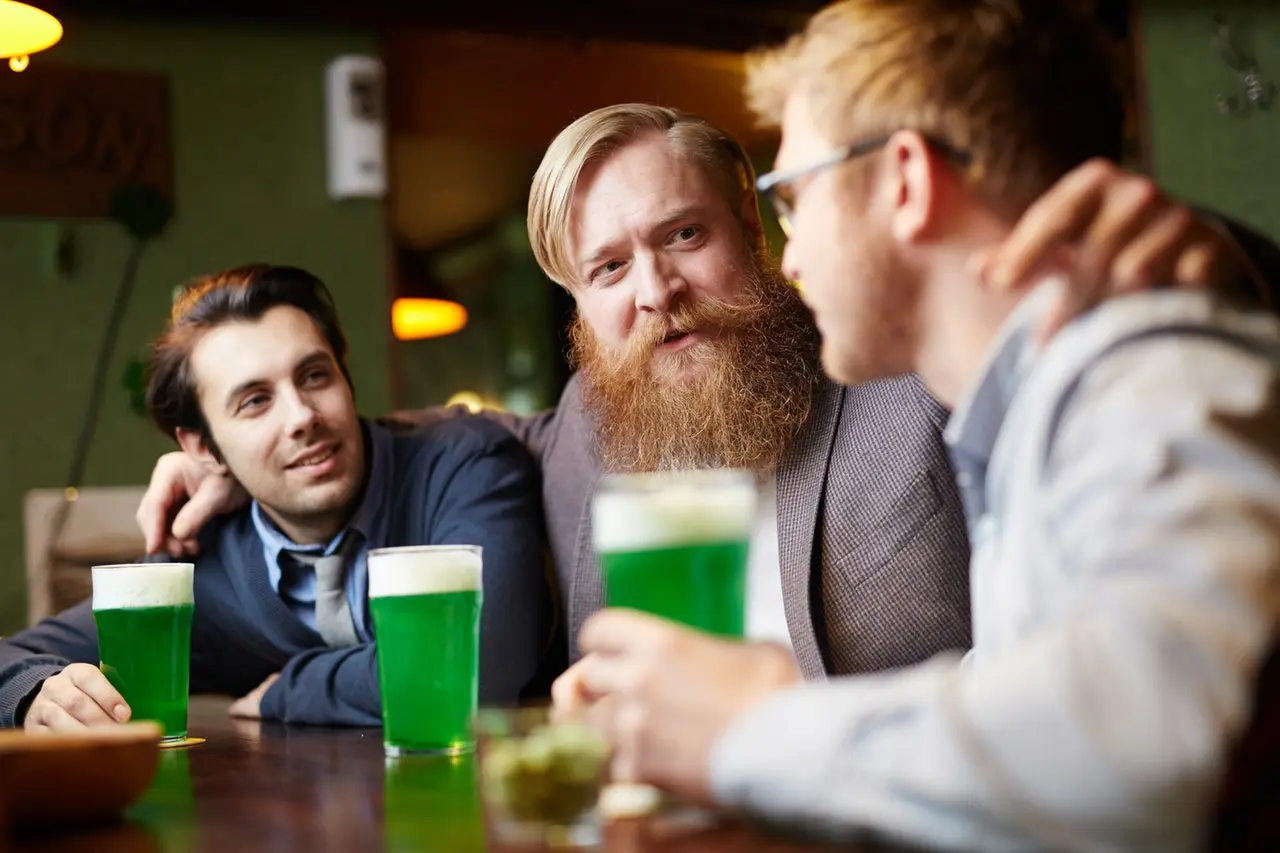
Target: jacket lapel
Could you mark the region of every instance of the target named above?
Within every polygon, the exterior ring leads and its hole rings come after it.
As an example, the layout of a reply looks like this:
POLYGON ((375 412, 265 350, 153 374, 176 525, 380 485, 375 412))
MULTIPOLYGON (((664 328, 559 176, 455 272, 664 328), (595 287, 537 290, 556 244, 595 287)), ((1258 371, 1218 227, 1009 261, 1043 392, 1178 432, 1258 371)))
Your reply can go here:
POLYGON ((569 607, 569 625, 571 633, 569 639, 570 663, 579 659, 578 637, 583 623, 595 612, 605 606, 605 591, 600 562, 593 545, 593 539, 590 494, 583 507, 578 532, 578 540, 575 552, 575 568, 572 578, 569 607))
POLYGON ((815 627, 811 595, 813 587, 812 566, 815 559, 815 542, 818 521, 823 502, 830 456, 844 398, 844 388, 824 379, 815 393, 812 413, 783 458, 777 473, 777 515, 780 571, 787 623, 798 663, 806 679, 825 678, 826 670, 815 627))

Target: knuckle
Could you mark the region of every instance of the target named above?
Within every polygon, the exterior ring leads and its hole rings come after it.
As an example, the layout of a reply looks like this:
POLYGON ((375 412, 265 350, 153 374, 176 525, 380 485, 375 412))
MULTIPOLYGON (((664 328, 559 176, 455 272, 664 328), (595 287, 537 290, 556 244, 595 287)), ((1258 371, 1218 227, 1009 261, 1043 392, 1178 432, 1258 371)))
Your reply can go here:
POLYGON ((1093 157, 1086 161, 1081 168, 1081 173, 1089 179, 1095 181, 1105 180, 1113 176, 1119 169, 1113 161, 1103 157, 1093 157))
POLYGON ((1170 207, 1166 215, 1169 221, 1171 230, 1178 234, 1187 233, 1197 221, 1194 215, 1189 208, 1181 204, 1177 204, 1170 207))
POLYGON ((1149 179, 1142 176, 1134 176, 1126 190, 1129 197, 1129 205, 1136 211, 1147 210, 1159 204, 1163 198, 1163 192, 1149 179))

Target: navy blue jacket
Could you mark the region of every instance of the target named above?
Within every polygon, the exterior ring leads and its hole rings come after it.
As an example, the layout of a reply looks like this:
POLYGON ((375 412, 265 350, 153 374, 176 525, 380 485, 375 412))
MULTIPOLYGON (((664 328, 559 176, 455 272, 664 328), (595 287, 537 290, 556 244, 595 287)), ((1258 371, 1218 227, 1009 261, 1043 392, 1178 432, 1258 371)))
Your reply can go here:
MULTIPOLYGON (((483 597, 480 660, 481 702, 516 701, 535 673, 552 637, 552 598, 544 547, 544 526, 537 466, 520 442, 502 427, 481 418, 460 418, 430 425, 392 440, 393 463, 384 503, 390 513, 386 542, 369 542, 369 547, 434 544, 474 544, 483 547, 483 597)), ((286 722, 375 726, 382 722, 374 642, 333 650, 283 603, 268 580, 262 544, 246 507, 209 525, 201 535, 201 554, 195 565, 190 692, 245 695, 274 672, 281 676, 263 696, 262 717, 286 722)), ((97 633, 89 600, 0 642, 0 726, 16 726, 44 680, 74 661, 98 665, 97 633)))

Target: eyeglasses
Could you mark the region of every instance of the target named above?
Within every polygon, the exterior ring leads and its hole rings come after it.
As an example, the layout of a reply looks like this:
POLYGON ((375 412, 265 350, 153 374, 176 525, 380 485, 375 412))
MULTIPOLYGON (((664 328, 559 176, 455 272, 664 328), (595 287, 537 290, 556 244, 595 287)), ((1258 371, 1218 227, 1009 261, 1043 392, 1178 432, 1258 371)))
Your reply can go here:
MULTIPOLYGON (((756 183, 757 191, 768 199, 775 211, 779 223, 786 237, 791 237, 791 218, 794 213, 797 197, 797 182, 801 179, 818 173, 853 159, 876 151, 884 146, 893 138, 889 135, 853 144, 826 159, 810 165, 787 170, 775 170, 759 177, 756 183)), ((968 166, 972 161, 971 154, 939 140, 926 137, 926 142, 957 165, 968 166)))

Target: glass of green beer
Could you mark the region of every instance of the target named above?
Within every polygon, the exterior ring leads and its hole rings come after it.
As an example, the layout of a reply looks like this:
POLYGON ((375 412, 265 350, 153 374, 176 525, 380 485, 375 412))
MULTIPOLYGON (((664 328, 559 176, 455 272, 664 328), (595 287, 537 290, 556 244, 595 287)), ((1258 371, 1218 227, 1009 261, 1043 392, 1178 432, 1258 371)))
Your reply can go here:
POLYGON ((163 727, 163 742, 181 741, 187 734, 189 681, 194 565, 190 563, 144 563, 92 567, 92 604, 98 635, 100 669, 132 709, 131 720, 155 720, 163 727))
POLYGON ((717 635, 741 639, 744 629, 747 553, 756 510, 757 486, 753 472, 725 468, 642 474, 608 475, 601 480, 593 499, 593 542, 602 561, 608 605, 642 610, 717 635))
POLYGON ((386 755, 393 757, 413 753, 460 754, 474 749, 472 718, 477 709, 480 618, 482 603, 482 549, 477 546, 449 546, 378 548, 368 553, 369 593, 376 643, 386 755))

